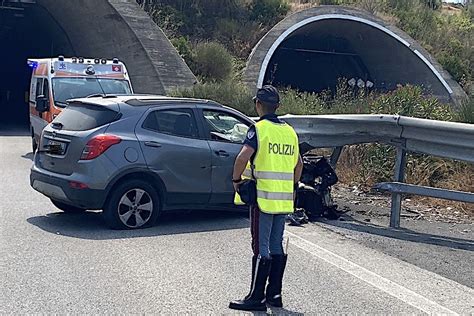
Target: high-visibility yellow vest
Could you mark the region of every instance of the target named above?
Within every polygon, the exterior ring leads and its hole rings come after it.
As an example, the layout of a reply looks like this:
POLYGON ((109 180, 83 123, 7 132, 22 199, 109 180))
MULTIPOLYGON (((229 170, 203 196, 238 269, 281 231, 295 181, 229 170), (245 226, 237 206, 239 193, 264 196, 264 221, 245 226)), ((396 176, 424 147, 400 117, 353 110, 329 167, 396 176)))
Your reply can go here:
MULTIPOLYGON (((256 134, 258 144, 258 148, 253 161, 253 165, 248 163, 243 175, 243 179, 250 178, 255 178, 257 186, 257 203, 261 211, 270 214, 288 214, 294 212, 294 170, 297 164, 299 155, 298 138, 292 127, 285 123, 275 123, 268 120, 261 120, 255 124, 256 134)), ((235 195, 234 203, 239 205, 243 204, 238 194, 235 195)))

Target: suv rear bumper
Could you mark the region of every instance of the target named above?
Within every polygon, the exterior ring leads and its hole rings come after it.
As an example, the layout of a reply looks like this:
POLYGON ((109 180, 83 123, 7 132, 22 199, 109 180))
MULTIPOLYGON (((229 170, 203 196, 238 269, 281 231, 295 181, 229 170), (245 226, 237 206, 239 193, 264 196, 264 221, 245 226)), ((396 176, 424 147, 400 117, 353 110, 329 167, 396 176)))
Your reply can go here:
POLYGON ((68 180, 50 175, 33 166, 30 173, 30 185, 37 191, 52 199, 80 208, 93 210, 94 209, 102 209, 106 196, 105 190, 88 189, 90 188, 80 189, 72 188, 68 180))

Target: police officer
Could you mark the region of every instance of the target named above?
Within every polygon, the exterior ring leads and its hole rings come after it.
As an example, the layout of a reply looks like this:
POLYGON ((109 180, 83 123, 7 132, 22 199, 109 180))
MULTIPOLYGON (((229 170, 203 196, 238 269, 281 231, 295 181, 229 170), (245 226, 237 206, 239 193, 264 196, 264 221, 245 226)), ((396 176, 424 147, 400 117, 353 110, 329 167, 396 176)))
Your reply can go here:
MULTIPOLYGON (((233 175, 234 188, 237 192, 240 184, 246 178, 252 178, 256 180, 257 196, 257 203, 250 206, 251 231, 253 256, 252 261, 252 275, 250 292, 244 299, 233 301, 229 304, 230 309, 265 311, 266 303, 275 307, 282 307, 281 289, 283 276, 288 256, 283 252, 283 235, 286 215, 294 211, 294 185, 298 182, 301 175, 303 165, 299 153, 297 135, 291 126, 279 120, 275 113, 280 103, 280 99, 277 89, 269 84, 259 89, 253 99, 260 119, 256 124, 249 129, 243 147, 235 161, 233 175)), ((236 193, 235 204, 241 204, 240 196, 236 193)))

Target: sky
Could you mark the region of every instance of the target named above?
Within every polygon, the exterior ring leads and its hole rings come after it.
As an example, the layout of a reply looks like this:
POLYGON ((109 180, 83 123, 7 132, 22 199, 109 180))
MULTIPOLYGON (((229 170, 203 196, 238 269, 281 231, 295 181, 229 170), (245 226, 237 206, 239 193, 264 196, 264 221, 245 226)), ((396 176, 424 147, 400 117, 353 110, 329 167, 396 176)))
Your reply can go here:
POLYGON ((463 4, 467 3, 467 0, 443 0, 443 2, 448 3, 463 4))

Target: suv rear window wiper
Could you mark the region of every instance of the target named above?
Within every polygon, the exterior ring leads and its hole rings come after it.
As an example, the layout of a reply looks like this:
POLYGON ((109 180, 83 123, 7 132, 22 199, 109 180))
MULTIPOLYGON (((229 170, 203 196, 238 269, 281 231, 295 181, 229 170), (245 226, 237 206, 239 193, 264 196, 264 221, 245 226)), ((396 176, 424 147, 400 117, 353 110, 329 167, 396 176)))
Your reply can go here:
POLYGON ((51 126, 55 129, 62 129, 64 125, 60 122, 52 122, 52 125, 51 126))

